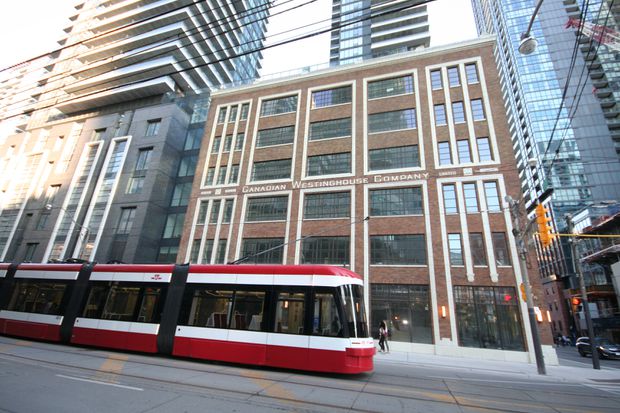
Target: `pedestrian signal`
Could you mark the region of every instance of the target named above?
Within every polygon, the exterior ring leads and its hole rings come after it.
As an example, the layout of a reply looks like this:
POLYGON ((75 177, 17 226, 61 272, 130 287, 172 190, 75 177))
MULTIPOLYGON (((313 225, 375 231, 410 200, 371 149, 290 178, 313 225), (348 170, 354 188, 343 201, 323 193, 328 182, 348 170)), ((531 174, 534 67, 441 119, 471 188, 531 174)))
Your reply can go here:
POLYGON ((541 244, 543 248, 547 247, 551 244, 554 237, 552 233, 551 217, 547 216, 548 210, 541 204, 536 205, 536 221, 538 225, 538 233, 541 244))

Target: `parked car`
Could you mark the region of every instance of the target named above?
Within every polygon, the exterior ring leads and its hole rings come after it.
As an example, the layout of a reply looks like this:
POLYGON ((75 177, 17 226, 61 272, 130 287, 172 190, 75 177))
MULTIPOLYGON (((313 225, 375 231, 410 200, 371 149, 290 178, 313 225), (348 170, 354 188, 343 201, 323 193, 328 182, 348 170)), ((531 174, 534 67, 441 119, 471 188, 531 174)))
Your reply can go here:
MULTIPOLYGON (((614 343, 607 339, 603 338, 595 338, 596 348, 598 351, 599 357, 604 358, 620 358, 620 345, 614 343)), ((576 347, 580 355, 583 357, 592 353, 592 350, 589 337, 579 337, 576 342, 576 347)))

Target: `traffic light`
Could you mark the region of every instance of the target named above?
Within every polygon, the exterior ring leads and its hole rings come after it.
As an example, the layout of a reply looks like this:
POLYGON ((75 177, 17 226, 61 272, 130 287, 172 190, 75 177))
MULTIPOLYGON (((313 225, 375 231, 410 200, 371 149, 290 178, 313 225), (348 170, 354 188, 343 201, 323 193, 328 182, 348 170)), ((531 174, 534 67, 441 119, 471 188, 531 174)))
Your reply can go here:
POLYGON ((552 243, 553 237, 552 231, 551 218, 547 216, 548 210, 541 204, 536 205, 536 221, 538 225, 538 232, 540 241, 543 248, 548 247, 552 243))
POLYGON ((577 297, 573 297, 571 300, 572 307, 573 313, 577 313, 581 311, 581 299, 577 297))

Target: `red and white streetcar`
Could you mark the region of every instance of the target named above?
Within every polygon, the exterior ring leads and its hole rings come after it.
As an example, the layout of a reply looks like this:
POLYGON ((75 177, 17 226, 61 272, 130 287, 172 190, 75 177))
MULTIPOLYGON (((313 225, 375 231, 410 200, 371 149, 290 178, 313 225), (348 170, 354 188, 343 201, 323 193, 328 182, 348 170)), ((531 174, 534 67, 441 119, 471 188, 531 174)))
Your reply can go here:
POLYGON ((354 374, 373 370, 374 343, 368 332, 361 277, 345 268, 329 266, 292 265, 139 265, 85 263, 81 264, 0 264, 0 334, 76 344, 220 361, 314 371, 354 374))

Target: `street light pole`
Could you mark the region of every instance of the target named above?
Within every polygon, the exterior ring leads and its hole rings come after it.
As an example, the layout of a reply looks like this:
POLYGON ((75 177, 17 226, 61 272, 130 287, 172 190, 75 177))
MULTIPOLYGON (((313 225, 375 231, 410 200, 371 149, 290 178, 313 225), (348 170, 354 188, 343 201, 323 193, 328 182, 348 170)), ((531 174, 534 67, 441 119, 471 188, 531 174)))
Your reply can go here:
POLYGON ((510 205, 510 210, 513 221, 513 233, 518 244, 519 251, 520 265, 525 291, 529 322, 530 326, 538 374, 542 375, 546 375, 546 370, 537 323, 535 311, 533 303, 531 285, 529 279, 527 264, 526 260, 527 254, 526 241, 530 225, 526 225, 525 229, 521 232, 520 221, 520 214, 519 205, 511 196, 506 196, 505 199, 510 205))
MULTIPOLYGON (((577 252, 577 243, 578 239, 572 236, 569 240, 574 270, 579 280, 579 283, 581 299, 586 320, 586 324, 591 348, 593 369, 600 370, 600 364, 599 355, 596 346, 591 316, 589 308, 586 289, 580 261, 577 252)), ((570 214, 566 214, 565 217, 569 234, 574 234, 574 223, 570 214)))
MULTIPOLYGON (((57 207, 64 212, 70 219, 73 223, 79 227, 80 231, 78 240, 80 243, 80 247, 78 253, 78 257, 76 258, 81 258, 90 230, 87 226, 83 225, 76 221, 72 213, 71 213, 61 206, 57 207)), ((46 210, 50 210, 54 207, 50 204, 46 204, 45 207, 46 210)))
POLYGON ((534 52, 537 47, 538 43, 535 37, 531 35, 531 31, 533 24, 535 18, 544 0, 539 0, 536 5, 531 17, 526 31, 521 34, 521 38, 520 43, 518 49, 520 53, 524 55, 528 55, 534 52))

